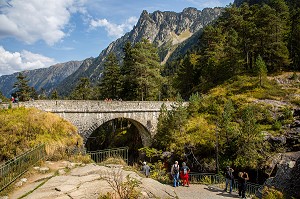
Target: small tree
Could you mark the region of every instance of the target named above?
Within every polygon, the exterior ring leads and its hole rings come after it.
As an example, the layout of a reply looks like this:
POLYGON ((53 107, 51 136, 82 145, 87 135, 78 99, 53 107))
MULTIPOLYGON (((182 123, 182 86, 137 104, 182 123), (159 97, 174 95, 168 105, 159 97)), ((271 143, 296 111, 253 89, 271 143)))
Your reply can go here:
POLYGON ((20 101, 25 101, 29 100, 29 99, 31 95, 31 89, 29 85, 28 86, 28 81, 26 76, 22 73, 19 73, 17 77, 17 83, 16 81, 13 87, 16 88, 16 97, 18 97, 20 101))
POLYGON ((256 60, 255 65, 255 71, 259 78, 260 86, 261 88, 262 84, 262 80, 267 76, 267 68, 265 63, 260 55, 259 55, 256 60))
POLYGON ((59 99, 59 96, 57 90, 56 89, 52 91, 51 95, 51 99, 55 99, 53 100, 59 99))

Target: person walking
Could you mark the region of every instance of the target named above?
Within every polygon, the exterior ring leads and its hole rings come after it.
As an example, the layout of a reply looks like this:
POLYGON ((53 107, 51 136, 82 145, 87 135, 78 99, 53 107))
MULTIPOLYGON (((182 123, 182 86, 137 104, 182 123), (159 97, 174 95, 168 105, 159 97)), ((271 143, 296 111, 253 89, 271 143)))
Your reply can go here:
POLYGON ((249 178, 248 173, 244 172, 239 172, 238 177, 238 191, 239 197, 245 199, 246 197, 245 198, 246 186, 246 181, 250 179, 249 178))
POLYGON ((232 193, 232 187, 234 178, 233 174, 234 170, 228 166, 227 165, 225 175, 226 181, 226 185, 224 191, 227 192, 227 190, 228 184, 230 188, 229 193, 232 193))
POLYGON ((178 161, 175 161, 175 165, 174 163, 171 168, 171 173, 173 180, 173 186, 175 187, 179 186, 179 171, 180 167, 179 166, 178 161))
POLYGON ((148 178, 150 175, 150 168, 144 160, 143 164, 142 169, 143 174, 148 178))
POLYGON ((185 162, 184 163, 183 161, 182 166, 180 170, 180 176, 182 177, 180 177, 182 180, 183 186, 187 185, 189 188, 189 174, 190 170, 188 166, 187 166, 185 162))

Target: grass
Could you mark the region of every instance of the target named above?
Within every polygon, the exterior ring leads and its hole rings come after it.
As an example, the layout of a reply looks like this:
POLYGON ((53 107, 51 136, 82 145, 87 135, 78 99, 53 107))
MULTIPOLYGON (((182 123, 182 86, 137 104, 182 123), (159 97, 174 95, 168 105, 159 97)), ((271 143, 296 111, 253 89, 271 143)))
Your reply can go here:
MULTIPOLYGON (((22 107, 20 108, 4 109, 0 110, 0 162, 5 161, 18 155, 19 155, 37 145, 41 143, 46 143, 47 145, 64 146, 68 147, 77 145, 81 146, 83 142, 79 134, 77 134, 77 130, 72 124, 61 118, 57 115, 51 113, 47 113, 33 108, 26 108, 22 107)), ((49 153, 54 153, 54 151, 46 151, 49 153)))

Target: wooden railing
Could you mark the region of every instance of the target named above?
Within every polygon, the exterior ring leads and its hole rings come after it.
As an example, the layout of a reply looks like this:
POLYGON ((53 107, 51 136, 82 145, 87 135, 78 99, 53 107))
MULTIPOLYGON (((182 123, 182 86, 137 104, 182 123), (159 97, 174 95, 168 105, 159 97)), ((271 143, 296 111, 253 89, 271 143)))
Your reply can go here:
POLYGON ((1 191, 14 181, 20 176, 27 171, 29 167, 35 165, 36 163, 44 158, 46 154, 45 151, 45 146, 46 145, 42 144, 10 160, 0 165, 0 191, 1 191))
MULTIPOLYGON (((209 184, 220 189, 225 189, 225 185, 226 181, 225 177, 222 176, 217 174, 211 173, 190 173, 190 182, 194 184, 209 184)), ((262 189, 262 185, 255 184, 253 183, 247 182, 246 185, 246 195, 249 197, 253 196, 262 189)), ((238 189, 238 181, 236 180, 234 180, 232 185, 233 187, 233 191, 237 191, 238 189)))
POLYGON ((128 147, 123 147, 119 148, 114 148, 102 150, 95 151, 91 151, 87 152, 91 157, 91 159, 98 163, 102 162, 111 157, 122 158, 128 165, 128 147))

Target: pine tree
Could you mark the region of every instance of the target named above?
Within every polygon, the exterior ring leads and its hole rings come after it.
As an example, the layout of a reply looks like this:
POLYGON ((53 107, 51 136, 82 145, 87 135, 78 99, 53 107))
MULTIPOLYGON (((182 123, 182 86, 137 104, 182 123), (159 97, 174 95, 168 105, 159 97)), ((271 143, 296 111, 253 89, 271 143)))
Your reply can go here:
POLYGON ((51 94, 50 98, 54 100, 60 99, 59 98, 59 97, 58 93, 56 89, 54 89, 51 93, 51 94))
POLYGON ((162 78, 160 75, 160 65, 158 53, 156 48, 146 39, 142 39, 142 41, 137 43, 132 47, 128 44, 125 46, 124 50, 125 54, 123 66, 121 69, 121 73, 123 77, 122 86, 122 96, 127 96, 127 100, 154 100, 159 98, 160 86, 161 81, 162 83, 162 78))
POLYGON ((124 47, 123 50, 124 54, 123 63, 121 66, 120 73, 121 71, 121 98, 127 100, 132 100, 136 99, 137 87, 137 83, 133 80, 135 80, 134 71, 134 61, 132 55, 132 50, 133 48, 131 43, 129 42, 127 42, 124 47))
POLYGON ((265 63, 261 56, 259 55, 256 60, 255 65, 256 66, 255 71, 259 78, 259 83, 260 87, 262 87, 262 83, 263 79, 267 76, 267 68, 265 63))
POLYGON ((29 84, 28 86, 28 81, 26 76, 22 73, 19 73, 17 77, 17 83, 16 81, 13 87, 16 88, 16 97, 18 97, 20 101, 28 101, 30 98, 31 94, 31 90, 29 84))
POLYGON ((137 87, 138 85, 137 92, 137 99, 142 100, 153 100, 158 99, 158 94, 159 96, 161 78, 160 73, 160 66, 159 57, 157 52, 157 48, 155 48, 147 39, 142 39, 142 41, 137 43, 133 48, 132 55, 134 60, 134 64, 136 79, 137 87))
POLYGON ((99 88, 100 90, 100 98, 105 99, 105 98, 116 99, 120 98, 121 86, 121 80, 120 67, 116 58, 115 54, 111 53, 107 56, 107 58, 104 64, 104 69, 102 78, 100 82, 99 88))
POLYGON ((283 0, 273 0, 272 4, 273 8, 268 5, 263 5, 255 14, 255 21, 257 29, 257 33, 256 46, 257 44, 256 53, 256 57, 259 53, 263 57, 266 63, 267 67, 270 72, 274 72, 279 70, 289 65, 290 64, 289 57, 289 53, 287 48, 287 44, 286 40, 288 31, 288 19, 289 17, 288 8, 283 0))
MULTIPOLYGON (((291 31, 289 41, 289 49, 292 63, 291 68, 295 70, 300 70, 300 8, 297 6, 296 1, 292 3, 290 7, 291 19, 291 31)), ((300 4, 299 0, 298 3, 299 4, 300 4)))
POLYGON ((71 94, 71 99, 82 100, 86 100, 90 99, 91 89, 90 82, 91 81, 87 78, 84 77, 80 79, 80 81, 75 88, 71 94))

